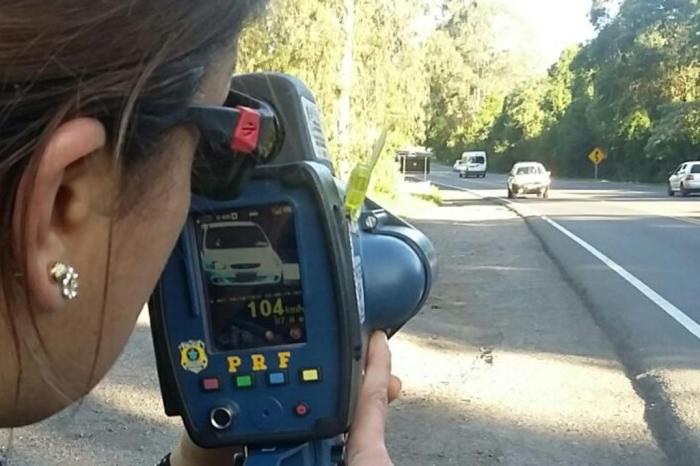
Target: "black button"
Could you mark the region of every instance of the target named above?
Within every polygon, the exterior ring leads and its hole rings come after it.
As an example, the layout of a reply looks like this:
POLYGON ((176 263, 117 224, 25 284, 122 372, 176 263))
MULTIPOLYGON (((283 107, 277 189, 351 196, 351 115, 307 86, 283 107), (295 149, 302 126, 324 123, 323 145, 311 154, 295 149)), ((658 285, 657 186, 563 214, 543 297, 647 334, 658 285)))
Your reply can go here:
POLYGON ((213 427, 218 430, 224 430, 228 429, 231 425, 233 420, 233 412, 230 408, 226 407, 217 407, 212 410, 210 414, 210 422, 213 427))

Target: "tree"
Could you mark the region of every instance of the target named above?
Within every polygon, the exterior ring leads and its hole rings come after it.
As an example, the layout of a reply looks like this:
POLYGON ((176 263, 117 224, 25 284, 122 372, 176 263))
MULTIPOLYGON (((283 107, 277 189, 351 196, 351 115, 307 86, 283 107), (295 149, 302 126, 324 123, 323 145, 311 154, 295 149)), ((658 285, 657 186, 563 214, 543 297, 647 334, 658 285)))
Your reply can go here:
MULTIPOLYGON (((671 165, 700 149, 692 124, 697 121, 697 101, 700 89, 700 7, 697 0, 624 0, 615 15, 615 1, 594 1, 591 19, 599 30, 599 35, 584 47, 565 51, 559 62, 550 69, 541 103, 546 123, 540 137, 531 140, 509 136, 508 144, 503 144, 503 129, 496 125, 491 135, 494 147, 512 157, 534 148, 539 157, 557 167, 562 174, 580 175, 590 171, 585 156, 593 147, 600 146, 608 150, 609 157, 603 168, 607 176, 641 179, 663 179, 671 165)), ((498 121, 509 121, 523 106, 522 100, 508 98, 498 121)))
POLYGON ((660 110, 661 116, 652 129, 644 150, 644 154, 649 163, 653 175, 658 172, 667 173, 671 169, 684 161, 698 158, 698 149, 700 145, 700 101, 692 102, 677 102, 663 106, 660 110))
POLYGON ((424 128, 423 100, 427 97, 427 78, 423 72, 423 51, 417 38, 417 32, 412 26, 417 15, 424 11, 426 0, 354 0, 351 11, 347 0, 330 0, 322 3, 309 0, 273 0, 266 16, 246 32, 241 39, 239 72, 276 71, 296 75, 306 82, 316 95, 325 121, 331 152, 340 177, 347 175, 354 164, 368 156, 374 140, 384 128, 392 127, 386 150, 378 168, 380 183, 390 190, 394 172, 392 151, 403 145, 423 140, 424 128), (349 141, 339 144, 348 125, 351 129, 349 141), (347 16, 350 12, 354 16, 351 26, 347 16))
POLYGON ((378 168, 377 189, 391 190, 396 177, 391 153, 400 146, 421 143, 433 148, 441 159, 452 162, 463 150, 487 148, 504 167, 515 159, 545 160, 558 174, 579 176, 592 172, 586 156, 594 147, 603 147, 610 155, 603 168, 604 175, 642 179, 664 177, 667 166, 681 157, 700 151, 692 124, 696 122, 700 80, 700 0, 593 0, 590 17, 599 34, 589 43, 567 49, 543 77, 531 72, 536 61, 527 49, 526 28, 508 12, 507 0, 329 0, 321 3, 310 0, 272 0, 269 14, 242 35, 239 71, 280 71, 300 76, 316 94, 328 129, 329 143, 338 174, 344 177, 357 162, 366 158, 374 141, 383 128, 391 128, 387 148, 378 168), (512 35, 505 40, 503 30, 512 35))
MULTIPOLYGON (((342 0, 330 0, 318 3, 310 0, 274 0, 269 3, 267 14, 263 15, 259 21, 244 31, 240 40, 237 73, 262 71, 283 72, 297 76, 312 89, 318 100, 326 125, 336 121, 338 116, 337 101, 340 94, 340 58, 343 52, 344 40, 341 21, 343 8, 342 0)), ((329 136, 337 140, 337 132, 331 125, 329 136)))
POLYGON ((597 30, 601 29, 611 21, 616 7, 619 6, 619 0, 592 0, 591 8, 589 13, 590 21, 597 30))
POLYGON ((526 50, 505 49, 499 45, 499 30, 495 23, 508 23, 513 21, 498 2, 478 2, 448 1, 443 3, 442 18, 437 29, 426 42, 426 72, 430 80, 429 97, 425 111, 427 115, 426 144, 436 149, 438 156, 448 161, 456 158, 463 149, 483 145, 490 129, 497 117, 505 95, 529 77, 533 58, 526 50))

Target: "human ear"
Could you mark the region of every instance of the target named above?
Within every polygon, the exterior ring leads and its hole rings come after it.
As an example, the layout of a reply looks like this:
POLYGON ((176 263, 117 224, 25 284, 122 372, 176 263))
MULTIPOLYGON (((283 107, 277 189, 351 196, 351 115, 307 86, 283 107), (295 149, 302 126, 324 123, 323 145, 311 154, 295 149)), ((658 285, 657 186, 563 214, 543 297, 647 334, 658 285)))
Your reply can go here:
POLYGON ((26 169, 19 183, 12 219, 14 252, 21 269, 33 307, 46 312, 56 311, 66 305, 66 300, 50 272, 53 265, 59 261, 71 266, 70 236, 87 224, 95 211, 95 201, 100 199, 100 184, 106 181, 104 168, 108 164, 105 152, 106 134, 104 127, 99 121, 91 118, 76 118, 62 124, 51 133, 32 164, 26 169))

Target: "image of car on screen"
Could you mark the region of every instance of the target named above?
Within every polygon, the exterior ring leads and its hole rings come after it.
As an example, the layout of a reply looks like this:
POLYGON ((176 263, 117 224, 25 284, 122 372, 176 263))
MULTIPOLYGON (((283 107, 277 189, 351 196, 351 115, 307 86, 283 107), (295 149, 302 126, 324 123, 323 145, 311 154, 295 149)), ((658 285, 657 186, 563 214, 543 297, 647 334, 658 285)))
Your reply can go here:
POLYGON ((281 283, 283 279, 283 263, 273 248, 266 234, 258 224, 251 222, 236 221, 216 223, 203 226, 203 239, 202 262, 208 280, 212 285, 221 286, 233 286, 268 285, 281 283))

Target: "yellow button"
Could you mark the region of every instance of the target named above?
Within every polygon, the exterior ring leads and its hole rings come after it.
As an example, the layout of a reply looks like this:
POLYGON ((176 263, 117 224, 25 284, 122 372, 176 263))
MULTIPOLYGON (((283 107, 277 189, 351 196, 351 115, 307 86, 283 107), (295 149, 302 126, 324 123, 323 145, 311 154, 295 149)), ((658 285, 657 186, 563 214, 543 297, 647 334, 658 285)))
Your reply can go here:
POLYGON ((320 376, 319 371, 318 369, 306 369, 302 371, 302 381, 305 382, 317 382, 320 380, 320 376))

